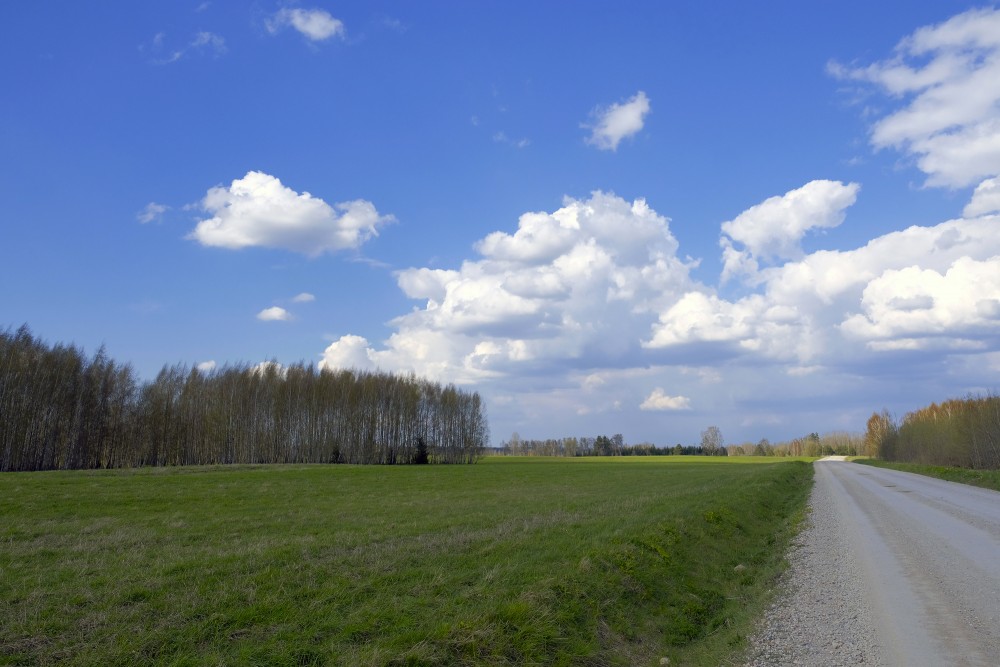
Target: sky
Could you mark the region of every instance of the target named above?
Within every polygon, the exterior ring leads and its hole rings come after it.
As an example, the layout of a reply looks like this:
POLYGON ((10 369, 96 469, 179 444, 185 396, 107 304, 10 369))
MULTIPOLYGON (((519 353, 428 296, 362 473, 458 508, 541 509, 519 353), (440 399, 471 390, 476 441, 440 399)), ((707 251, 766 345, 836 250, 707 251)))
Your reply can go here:
POLYGON ((106 352, 149 380, 167 363, 211 368, 266 361, 411 373, 478 392, 484 397, 494 440, 623 434, 627 443, 693 444, 710 424, 719 427, 727 443, 781 441, 815 432, 862 431, 870 413, 886 409, 898 417, 934 401, 999 390, 1000 353, 1000 8, 954 1, 724 2, 234 2, 190 0, 85 3, 41 1, 0 5, 0 328, 28 325, 43 340, 106 352))

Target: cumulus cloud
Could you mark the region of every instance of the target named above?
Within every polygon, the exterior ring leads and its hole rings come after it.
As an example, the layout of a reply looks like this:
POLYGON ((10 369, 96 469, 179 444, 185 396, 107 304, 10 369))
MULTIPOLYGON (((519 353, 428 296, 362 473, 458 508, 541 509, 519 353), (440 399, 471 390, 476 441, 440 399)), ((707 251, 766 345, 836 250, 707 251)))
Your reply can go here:
POLYGON ((647 347, 656 348, 691 342, 714 342, 737 341, 749 339, 754 329, 759 309, 759 299, 753 298, 736 303, 730 303, 714 295, 696 291, 685 294, 662 314, 650 340, 645 343, 647 347))
POLYGON ((643 91, 639 91, 636 95, 624 102, 614 104, 605 108, 599 107, 592 112, 593 123, 581 126, 591 130, 590 136, 586 139, 587 143, 603 150, 615 151, 622 140, 635 135, 643 129, 646 116, 652 111, 649 99, 643 91))
POLYGON ((304 303, 311 302, 315 301, 316 297, 312 294, 307 292, 302 292, 294 297, 292 300, 295 303, 304 303))
POLYGON ((843 222, 846 208, 854 204, 860 187, 857 183, 844 184, 838 181, 814 180, 781 196, 772 197, 748 209, 735 218, 722 224, 723 235, 720 241, 724 251, 723 283, 734 275, 755 274, 760 260, 795 259, 803 255, 800 243, 805 234, 811 230, 836 227, 843 222), (736 249, 735 243, 742 245, 743 249, 736 249))
POLYGON ((208 373, 212 371, 217 367, 217 363, 213 360, 209 360, 202 362, 198 363, 196 367, 200 371, 204 373, 208 373))
POLYGON ((1000 212, 1000 176, 985 180, 976 187, 969 205, 964 208, 963 215, 966 217, 974 217, 986 214, 1000 212))
POLYGON ((394 220, 392 215, 380 215, 372 203, 364 200, 357 200, 330 205, 306 192, 298 193, 282 184, 278 178, 258 171, 250 171, 243 178, 234 180, 229 187, 221 186, 210 188, 200 205, 211 217, 201 220, 187 238, 195 240, 203 245, 235 249, 255 246, 291 250, 314 257, 326 252, 357 248, 378 233, 378 228, 394 220))
POLYGON ((658 387, 653 390, 651 394, 647 397, 639 407, 645 411, 663 411, 686 410, 690 410, 690 399, 684 396, 672 396, 666 395, 663 389, 658 387))
POLYGON ((168 206, 154 202, 150 202, 137 214, 136 218, 140 224, 147 224, 155 221, 159 221, 162 216, 169 208, 168 206))
POLYGON ((287 321, 291 319, 291 313, 283 308, 276 306, 261 310, 256 316, 258 320, 265 321, 287 321))
POLYGON ((375 367, 368 341, 362 337, 354 335, 345 335, 332 343, 324 350, 320 364, 320 368, 331 369, 369 370, 375 367))
POLYGON ((423 300, 423 306, 392 321, 395 331, 380 350, 365 344, 364 355, 357 351, 362 343, 355 337, 333 343, 323 358, 326 366, 335 366, 349 348, 352 363, 367 360, 384 368, 407 370, 460 382, 507 375, 512 369, 581 364, 599 365, 638 349, 638 340, 661 307, 690 287, 690 264, 677 258, 677 243, 669 229, 669 222, 641 200, 630 202, 611 194, 597 192, 585 200, 567 198, 555 212, 532 212, 521 215, 516 232, 493 232, 474 245, 481 258, 464 262, 459 270, 412 268, 396 273, 399 286, 408 297, 423 300))
POLYGON ((981 335, 1000 333, 1000 256, 983 261, 961 256, 944 272, 912 266, 902 269, 885 271, 864 288, 861 301, 862 312, 848 317, 840 326, 846 333, 865 339, 872 348, 899 347, 906 349, 919 349, 930 346, 941 346, 975 349, 985 346, 978 339, 981 335))
POLYGON ((705 290, 691 290, 662 312, 643 345, 650 349, 681 349, 709 345, 726 357, 738 356, 787 366, 788 371, 819 366, 834 367, 862 357, 868 351, 916 349, 969 349, 982 346, 976 342, 996 333, 997 288, 1000 283, 1000 236, 996 232, 999 216, 984 216, 979 218, 954 220, 928 227, 914 226, 876 238, 863 247, 844 251, 820 251, 760 272, 758 291, 731 301, 705 290))
POLYGON ((291 27, 308 39, 315 42, 327 40, 332 37, 338 37, 342 39, 346 37, 346 30, 344 23, 324 10, 318 9, 282 8, 266 21, 266 28, 273 34, 286 27, 291 27))
MULTIPOLYGON (((604 428, 601 416, 613 411, 633 411, 636 420, 657 410, 673 410, 672 423, 684 423, 696 435, 709 411, 737 414, 741 405, 755 415, 755 424, 808 419, 806 413, 786 410, 790 400, 800 406, 832 394, 857 400, 859 385, 883 392, 888 388, 878 371, 899 356, 920 353, 920 382, 907 383, 907 389, 927 386, 927 377, 944 386, 953 370, 969 377, 971 368, 988 383, 1000 333, 1000 215, 983 215, 893 231, 854 249, 805 252, 797 245, 803 234, 837 224, 858 193, 855 185, 820 181, 794 192, 814 195, 807 205, 789 194, 765 200, 730 221, 724 236, 752 261, 756 252, 774 259, 731 296, 691 278, 696 262, 682 259, 668 220, 640 199, 631 201, 599 191, 584 199, 567 198, 556 210, 523 213, 514 228, 487 234, 474 245, 476 256, 451 269, 415 267, 395 273, 400 290, 419 304, 390 321, 391 335, 378 342, 347 333, 322 351, 323 368, 361 368, 408 372, 448 382, 472 383, 489 398, 502 424, 529 422, 552 425, 552 429, 604 428), (770 201, 780 222, 758 217, 770 201)), ((857 429, 881 398, 873 394, 858 413, 844 413, 840 428, 857 429)))
POLYGON ((915 157, 917 165, 927 176, 927 185, 965 188, 1000 172, 1000 10, 988 8, 967 11, 939 24, 921 28, 900 42, 891 58, 862 67, 849 67, 836 63, 830 64, 829 71, 838 78, 872 84, 904 104, 879 120, 872 127, 871 142, 877 148, 893 147, 915 157))

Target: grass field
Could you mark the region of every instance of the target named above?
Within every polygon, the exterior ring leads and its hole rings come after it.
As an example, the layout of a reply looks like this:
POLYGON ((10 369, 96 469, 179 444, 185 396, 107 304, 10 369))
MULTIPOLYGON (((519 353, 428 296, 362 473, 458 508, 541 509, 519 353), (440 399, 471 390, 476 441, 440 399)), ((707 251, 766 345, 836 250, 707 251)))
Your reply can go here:
POLYGON ((942 479, 981 487, 994 490, 1000 491, 1000 470, 976 470, 965 468, 938 466, 884 461, 858 458, 855 462, 878 467, 888 468, 925 475, 942 479))
POLYGON ((0 664, 33 665, 643 665, 670 656, 671 664, 723 664, 740 643, 782 565, 782 555, 804 507, 813 472, 807 463, 751 458, 745 460, 667 457, 606 459, 489 458, 473 466, 283 466, 178 468, 80 472, 12 473, 0 475, 0 664))

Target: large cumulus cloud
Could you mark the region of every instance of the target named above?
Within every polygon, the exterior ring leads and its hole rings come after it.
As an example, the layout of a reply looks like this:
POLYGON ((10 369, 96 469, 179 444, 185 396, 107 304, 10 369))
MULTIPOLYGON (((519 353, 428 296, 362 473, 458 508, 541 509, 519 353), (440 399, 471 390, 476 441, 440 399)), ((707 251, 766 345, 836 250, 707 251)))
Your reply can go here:
MULTIPOLYGON (((669 222, 641 200, 629 202, 612 194, 597 192, 585 200, 567 198, 562 207, 551 213, 533 212, 522 215, 515 232, 493 232, 474 245, 480 258, 466 262, 457 270, 412 268, 397 273, 398 286, 411 298, 422 300, 423 306, 392 321, 396 330, 382 349, 368 348, 365 357, 371 364, 408 369, 438 377, 466 381, 544 367, 597 366, 614 363, 639 347, 639 338, 657 313, 693 285, 689 274, 691 264, 677 257, 678 243, 669 230, 669 222)), ((358 343, 347 335, 326 348, 323 365, 339 366, 345 349, 358 343)))

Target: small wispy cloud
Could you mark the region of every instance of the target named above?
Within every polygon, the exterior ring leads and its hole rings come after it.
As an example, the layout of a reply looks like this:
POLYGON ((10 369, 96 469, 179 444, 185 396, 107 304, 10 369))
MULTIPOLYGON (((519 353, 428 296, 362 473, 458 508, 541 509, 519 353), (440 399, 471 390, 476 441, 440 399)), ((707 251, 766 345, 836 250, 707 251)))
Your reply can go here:
POLYGON ((266 28, 273 34, 287 27, 292 27, 309 40, 314 42, 323 41, 333 37, 346 38, 346 28, 344 23, 324 10, 318 9, 282 8, 266 21, 266 28))
POLYGON ((136 216, 137 221, 142 224, 147 224, 154 221, 158 222, 162 216, 169 208, 168 206, 154 202, 149 202, 136 216))
POLYGON ((601 150, 616 151, 619 144, 624 139, 635 135, 643 129, 645 117, 651 112, 651 104, 644 91, 640 91, 625 102, 613 104, 605 108, 599 107, 592 112, 593 124, 582 124, 581 127, 591 130, 591 134, 585 141, 601 150))
POLYGON ((381 22, 382 26, 394 32, 401 34, 405 33, 410 28, 408 26, 398 19, 390 17, 383 17, 381 22))
POLYGON ((272 306, 274 307, 267 308, 259 312, 256 317, 258 320, 265 321, 288 321, 292 317, 290 312, 278 306, 272 306))
POLYGON ((316 297, 312 294, 307 292, 302 292, 294 297, 292 300, 295 303, 304 303, 316 301, 316 297))
POLYGON ((530 140, 526 138, 514 139, 510 137, 503 131, 495 132, 492 138, 495 143, 501 143, 513 146, 520 149, 526 148, 531 144, 530 140))
POLYGON ((191 43, 191 48, 198 49, 206 47, 216 55, 224 54, 227 50, 224 38, 216 34, 206 31, 198 32, 195 38, 191 43))
POLYGON ((224 38, 218 34, 206 31, 199 31, 190 41, 180 48, 170 50, 166 49, 167 37, 166 32, 160 32, 155 35, 148 45, 143 45, 139 47, 140 52, 148 52, 152 57, 151 63, 158 65, 165 65, 179 61, 192 54, 199 55, 207 54, 216 57, 223 55, 228 51, 224 38))

